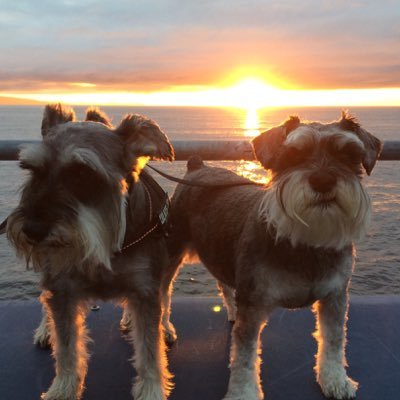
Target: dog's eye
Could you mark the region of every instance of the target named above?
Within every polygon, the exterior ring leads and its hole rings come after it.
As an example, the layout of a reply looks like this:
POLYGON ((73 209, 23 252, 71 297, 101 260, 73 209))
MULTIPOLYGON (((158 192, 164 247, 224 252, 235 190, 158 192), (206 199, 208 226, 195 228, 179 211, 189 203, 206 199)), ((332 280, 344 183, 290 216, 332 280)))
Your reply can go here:
POLYGON ((62 173, 62 178, 64 186, 80 201, 86 203, 91 199, 99 195, 105 183, 105 181, 97 172, 86 166, 81 164, 73 164, 67 168, 66 167, 62 173))
POLYGON ((309 153, 307 149, 299 149, 295 147, 289 147, 280 155, 279 160, 279 166, 282 170, 283 169, 295 166, 305 161, 308 157, 309 153))
POLYGON ((357 145, 352 143, 347 143, 343 148, 334 150, 336 158, 337 158, 344 163, 350 165, 360 165, 364 156, 364 151, 361 147, 357 145))

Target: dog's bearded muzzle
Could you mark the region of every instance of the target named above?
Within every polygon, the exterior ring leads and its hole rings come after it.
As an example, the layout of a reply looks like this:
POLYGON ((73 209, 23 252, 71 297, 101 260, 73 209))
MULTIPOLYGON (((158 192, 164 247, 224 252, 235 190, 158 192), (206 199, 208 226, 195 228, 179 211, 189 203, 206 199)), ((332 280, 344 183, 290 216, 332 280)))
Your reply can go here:
POLYGON ((329 181, 321 179, 317 184, 318 179, 306 178, 304 172, 296 171, 281 178, 272 184, 270 190, 266 194, 260 209, 261 216, 268 225, 272 225, 276 232, 276 239, 288 238, 293 245, 303 244, 318 247, 328 247, 340 249, 365 235, 370 217, 370 199, 357 178, 348 178, 333 176, 329 181))
POLYGON ((16 250, 18 256, 26 260, 27 265, 31 264, 36 271, 47 271, 54 275, 75 268, 86 270, 97 268, 101 265, 108 269, 112 269, 110 259, 117 246, 110 238, 109 230, 102 226, 104 222, 92 211, 86 210, 80 210, 76 218, 58 221, 54 224, 29 218, 24 214, 23 209, 16 209, 9 217, 7 223, 7 235, 10 242, 16 250))

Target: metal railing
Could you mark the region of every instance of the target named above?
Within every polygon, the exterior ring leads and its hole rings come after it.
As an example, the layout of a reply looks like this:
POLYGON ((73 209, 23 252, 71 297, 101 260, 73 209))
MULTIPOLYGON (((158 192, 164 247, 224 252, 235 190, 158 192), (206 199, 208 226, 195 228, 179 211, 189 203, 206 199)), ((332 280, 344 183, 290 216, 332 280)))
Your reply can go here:
MULTIPOLYGON (((172 140, 172 146, 174 147, 176 160, 186 160, 192 155, 196 154, 200 156, 205 160, 254 160, 254 154, 250 142, 245 140, 172 140)), ((40 141, 12 140, 0 140, 0 160, 17 160, 20 146, 29 143, 37 143, 40 141)), ((383 149, 379 160, 400 160, 400 141, 385 141, 383 149)))

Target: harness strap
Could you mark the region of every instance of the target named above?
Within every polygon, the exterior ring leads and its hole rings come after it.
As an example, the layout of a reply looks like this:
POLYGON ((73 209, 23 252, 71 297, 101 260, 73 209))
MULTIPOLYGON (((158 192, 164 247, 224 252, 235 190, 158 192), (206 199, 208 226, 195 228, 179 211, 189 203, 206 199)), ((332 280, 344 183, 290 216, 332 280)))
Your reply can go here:
POLYGON ((139 243, 147 237, 159 227, 163 228, 166 235, 167 231, 166 227, 169 213, 169 199, 168 195, 148 173, 142 170, 140 177, 141 182, 143 183, 143 187, 145 191, 149 206, 148 208, 149 220, 146 229, 140 235, 123 246, 116 254, 122 253, 125 250, 139 243), (160 204, 154 204, 154 202, 158 203, 160 204))
POLYGON ((151 219, 158 221, 160 223, 161 227, 166 228, 169 212, 170 206, 170 202, 168 194, 162 188, 155 180, 147 171, 143 170, 140 176, 146 190, 148 194, 152 205, 152 209, 151 213, 152 215, 151 219), (150 194, 153 193, 153 196, 150 194))
POLYGON ((158 222, 153 226, 146 232, 138 238, 121 248, 122 249, 118 252, 116 253, 121 253, 128 248, 140 242, 153 232, 154 230, 158 228, 159 224, 158 222))

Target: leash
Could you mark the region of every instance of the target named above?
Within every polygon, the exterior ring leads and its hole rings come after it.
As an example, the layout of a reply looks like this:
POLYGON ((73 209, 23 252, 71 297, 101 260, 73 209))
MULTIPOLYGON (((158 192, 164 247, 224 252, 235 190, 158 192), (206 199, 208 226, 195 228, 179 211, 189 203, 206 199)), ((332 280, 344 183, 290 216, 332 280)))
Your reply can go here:
MULTIPOLYGON (((245 180, 241 181, 222 184, 217 184, 194 181, 187 180, 170 175, 148 164, 146 166, 165 178, 171 181, 189 186, 198 187, 219 189, 220 188, 226 188, 240 186, 251 185, 265 187, 265 184, 249 180, 245 180)), ((165 227, 168 218, 169 210, 169 199, 167 194, 163 191, 165 198, 163 207, 156 217, 156 221, 149 229, 138 238, 122 248, 120 252, 138 243, 145 238, 159 226, 165 227)), ((0 235, 4 234, 6 231, 8 216, 0 225, 0 235)), ((145 182, 143 182, 148 196, 150 200, 150 207, 152 207, 150 194, 145 182)), ((156 185, 159 186, 155 181, 152 186, 156 185)), ((148 177, 147 179, 151 178, 147 172, 148 177)))
POLYGON ((223 188, 239 186, 252 185, 261 186, 265 187, 265 184, 257 182, 250 180, 245 180, 237 182, 233 182, 222 184, 215 184, 196 181, 192 181, 176 177, 168 174, 148 164, 147 163, 147 167, 153 170, 160 175, 169 180, 189 186, 201 187, 206 188, 223 188))
MULTIPOLYGON (((121 253, 125 250, 135 245, 143 240, 159 227, 163 227, 165 235, 167 232, 167 226, 170 204, 168 194, 163 190, 149 173, 143 170, 141 174, 141 180, 144 186, 149 203, 149 215, 150 213, 149 221, 150 227, 135 239, 124 245, 119 252, 115 254, 121 253), (156 191, 158 196, 164 195, 164 201, 159 212, 155 212, 153 218, 153 210, 152 197, 149 190, 149 187, 156 191)), ((247 180, 222 184, 211 184, 203 182, 186 180, 168 174, 150 165, 146 165, 151 169, 160 175, 169 180, 186 185, 191 186, 209 188, 216 188, 214 189, 248 185, 265 186, 263 183, 247 180)))

